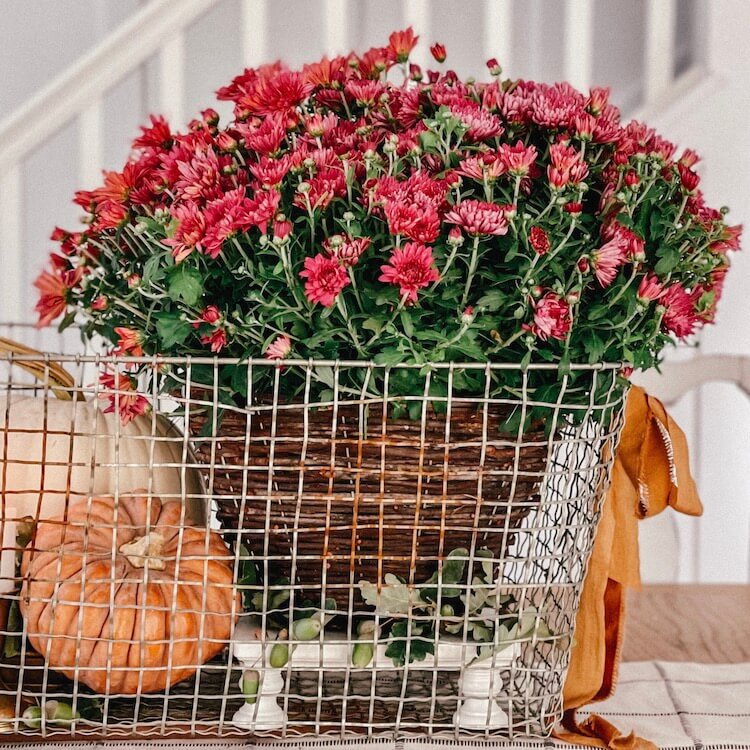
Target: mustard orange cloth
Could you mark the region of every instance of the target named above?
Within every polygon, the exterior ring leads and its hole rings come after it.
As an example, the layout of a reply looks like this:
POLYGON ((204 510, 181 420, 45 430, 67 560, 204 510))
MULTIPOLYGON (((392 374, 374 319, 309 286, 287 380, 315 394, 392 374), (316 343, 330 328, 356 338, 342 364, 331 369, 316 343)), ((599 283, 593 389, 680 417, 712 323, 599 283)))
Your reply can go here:
POLYGON ((614 689, 617 677, 624 620, 625 588, 640 586, 638 537, 638 519, 659 513, 668 506, 691 515, 701 515, 702 507, 690 470, 685 436, 660 402, 637 387, 632 387, 627 400, 624 425, 612 472, 612 484, 603 504, 602 515, 584 585, 575 631, 575 642, 564 690, 564 728, 555 734, 558 738, 586 745, 613 750, 656 750, 655 744, 631 734, 624 737, 614 726, 594 714, 580 724, 576 721, 575 710, 587 704, 610 697, 614 689))

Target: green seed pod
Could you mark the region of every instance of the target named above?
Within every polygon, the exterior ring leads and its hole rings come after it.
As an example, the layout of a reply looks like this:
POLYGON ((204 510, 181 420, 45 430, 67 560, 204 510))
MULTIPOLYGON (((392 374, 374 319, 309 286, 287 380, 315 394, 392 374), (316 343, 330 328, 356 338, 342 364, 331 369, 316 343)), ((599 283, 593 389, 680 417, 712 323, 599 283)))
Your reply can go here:
POLYGON ((276 643, 272 648, 269 657, 269 663, 272 668, 282 668, 287 664, 289 657, 289 648, 287 644, 283 643, 276 643))
POLYGON ((74 718, 72 706, 65 702, 54 700, 45 702, 44 711, 47 721, 57 724, 70 724, 75 719, 81 718, 77 712, 74 718))
POLYGON ((441 617, 452 617, 455 615, 455 611, 452 605, 446 603, 441 606, 440 613, 441 617))
POLYGON ((355 643, 352 653, 352 663, 355 668, 364 668, 368 666, 373 659, 374 651, 373 644, 368 642, 355 643))
POLYGON ((292 629, 293 638, 296 640, 307 641, 314 639, 319 635, 322 629, 322 623, 319 617, 309 617, 294 622, 292 629))
POLYGON ((40 727, 41 723, 42 710, 40 706, 36 705, 31 705, 22 713, 22 721, 28 728, 35 729, 40 727))
POLYGON ((260 673, 256 670, 247 670, 242 674, 241 683, 241 689, 245 699, 246 703, 251 705, 256 702, 260 679, 260 673))

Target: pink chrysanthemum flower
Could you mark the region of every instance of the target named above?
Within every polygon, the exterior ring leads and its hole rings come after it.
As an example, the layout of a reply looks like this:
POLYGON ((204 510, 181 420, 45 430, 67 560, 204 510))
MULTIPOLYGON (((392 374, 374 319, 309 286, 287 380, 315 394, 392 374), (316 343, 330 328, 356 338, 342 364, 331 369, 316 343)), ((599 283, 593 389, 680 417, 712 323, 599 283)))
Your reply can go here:
POLYGON ((335 258, 345 267, 354 267, 363 253, 369 248, 371 241, 370 237, 352 238, 344 234, 337 234, 331 236, 323 242, 323 246, 326 252, 331 256, 335 258))
POLYGON ((693 333, 701 322, 700 316, 696 311, 696 304, 702 293, 700 288, 688 293, 680 283, 674 283, 666 290, 661 298, 660 303, 666 309, 662 321, 663 327, 672 332, 680 338, 685 338, 693 333))
POLYGON ((653 274, 642 277, 637 294, 638 299, 644 302, 654 301, 660 299, 664 292, 663 285, 653 274))
POLYGON ((304 269, 299 273, 300 277, 306 279, 305 292, 309 300, 314 303, 318 302, 327 307, 332 307, 341 291, 351 282, 344 267, 334 258, 321 254, 312 257, 307 257, 304 262, 304 269))
POLYGON ((164 240, 162 243, 172 248, 172 254, 176 262, 180 262, 190 255, 194 249, 202 250, 206 231, 206 218, 202 210, 192 200, 173 206, 170 212, 173 218, 178 221, 173 237, 164 240))
POLYGON ((227 343, 228 339, 225 329, 221 327, 217 327, 214 331, 201 337, 201 343, 210 347, 211 351, 217 355, 227 343))
POLYGON ((381 275, 378 280, 399 286, 401 297, 406 296, 409 303, 415 303, 418 298, 418 290, 438 280, 440 275, 435 267, 431 248, 420 243, 412 242, 406 244, 401 248, 395 248, 392 253, 388 264, 381 266, 381 275))
POLYGON ((102 373, 99 379, 103 389, 98 398, 109 401, 108 407, 104 409, 104 413, 113 413, 118 410, 122 423, 127 424, 147 411, 150 405, 147 398, 136 392, 137 383, 134 378, 122 373, 108 371, 102 373))
POLYGON ((465 230, 468 234, 476 236, 489 235, 505 235, 508 230, 508 219, 503 207, 495 204, 477 200, 465 200, 455 206, 453 210, 446 214, 445 221, 449 223, 456 224, 465 230))
POLYGON ((264 355, 265 358, 271 360, 281 360, 286 358, 290 353, 292 345, 290 338, 285 335, 279 335, 268 347, 264 355))
POLYGON ((628 249, 627 245, 619 235, 612 239, 591 253, 591 258, 594 268, 595 275, 600 284, 604 288, 610 286, 616 277, 619 269, 625 262, 627 258, 628 249))
POLYGON ((539 299, 532 302, 534 313, 534 321, 532 325, 525 327, 535 335, 543 340, 550 338, 564 340, 571 328, 572 322, 570 306, 566 300, 553 292, 549 291, 539 299))
POLYGON ((537 149, 532 145, 527 147, 520 139, 515 145, 505 144, 501 144, 498 150, 498 155, 499 159, 507 171, 514 176, 520 177, 527 176, 538 155, 537 149))

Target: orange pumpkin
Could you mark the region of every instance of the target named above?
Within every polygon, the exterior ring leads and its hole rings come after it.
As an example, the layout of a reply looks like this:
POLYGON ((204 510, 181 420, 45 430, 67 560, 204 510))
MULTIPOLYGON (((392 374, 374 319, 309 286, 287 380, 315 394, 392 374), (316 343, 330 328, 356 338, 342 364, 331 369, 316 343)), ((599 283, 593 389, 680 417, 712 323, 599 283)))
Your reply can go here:
POLYGON ((193 675, 197 668, 224 649, 242 604, 234 585, 231 553, 216 532, 184 525, 184 504, 136 494, 85 500, 70 505, 66 519, 41 521, 22 561, 21 611, 25 617, 28 639, 51 667, 103 694, 155 692, 193 675))

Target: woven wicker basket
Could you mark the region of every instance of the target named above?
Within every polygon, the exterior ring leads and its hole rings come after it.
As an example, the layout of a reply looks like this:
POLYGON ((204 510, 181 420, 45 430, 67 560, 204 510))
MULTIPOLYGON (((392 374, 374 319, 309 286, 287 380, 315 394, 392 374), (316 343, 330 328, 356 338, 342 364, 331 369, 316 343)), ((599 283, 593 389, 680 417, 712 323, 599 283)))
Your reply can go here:
MULTIPOLYGON (((326 595, 346 605, 353 587, 361 580, 378 581, 388 572, 409 580, 424 580, 452 548, 488 547, 498 558, 512 541, 511 533, 538 501, 539 486, 546 467, 548 443, 543 432, 524 435, 501 435, 500 426, 508 415, 508 406, 490 406, 486 414, 474 404, 454 405, 448 418, 429 409, 425 421, 384 416, 382 402, 368 405, 364 426, 358 405, 340 404, 334 420, 332 407, 277 406, 275 420, 270 406, 244 412, 226 411, 213 438, 200 443, 196 455, 206 464, 206 482, 218 505, 218 517, 228 537, 238 537, 255 555, 269 560, 268 579, 289 578, 311 601, 319 601, 324 583, 326 595)), ((191 420, 192 435, 205 433, 205 416, 195 415, 191 420)))

